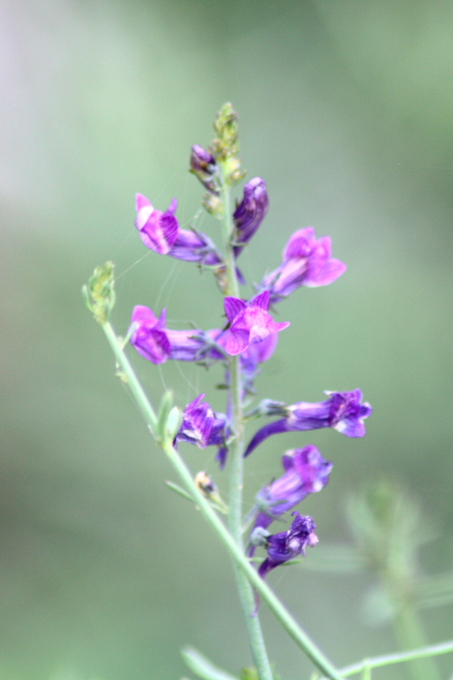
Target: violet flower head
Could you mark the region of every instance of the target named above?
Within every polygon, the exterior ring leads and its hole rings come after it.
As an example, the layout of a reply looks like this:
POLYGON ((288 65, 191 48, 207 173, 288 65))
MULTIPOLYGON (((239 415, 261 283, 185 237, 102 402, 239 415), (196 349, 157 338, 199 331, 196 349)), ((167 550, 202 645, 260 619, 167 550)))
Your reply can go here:
POLYGON ((309 516, 302 516, 296 510, 293 514, 295 518, 290 528, 287 532, 278 533, 267 537, 267 546, 268 556, 260 566, 258 572, 260 576, 264 579, 271 570, 300 555, 304 556, 307 546, 313 547, 318 543, 318 539, 315 533, 316 525, 313 519, 309 516))
POLYGON ((339 260, 331 258, 331 239, 327 235, 316 241, 315 230, 311 227, 296 231, 291 237, 283 253, 283 262, 279 267, 265 277, 258 290, 270 290, 271 305, 286 297, 300 286, 316 287, 330 284, 342 275, 347 269, 346 265, 339 260))
POLYGON ((317 403, 300 402, 290 406, 282 406, 281 411, 285 418, 269 424, 258 430, 247 447, 244 456, 248 456, 255 448, 271 435, 291 431, 305 431, 330 427, 337 430, 347 436, 355 438, 364 436, 366 432, 364 420, 372 414, 372 408, 368 402, 361 403, 362 393, 360 389, 347 392, 326 392, 329 396, 327 400, 317 403))
POLYGON ((136 207, 137 213, 136 226, 140 233, 143 243, 149 248, 161 254, 168 254, 177 237, 179 227, 178 222, 174 214, 177 207, 177 199, 173 199, 169 207, 166 212, 162 212, 154 208, 149 200, 141 194, 137 194, 136 199, 136 207))
POLYGON ((227 420, 225 415, 214 413, 207 402, 203 402, 204 394, 201 394, 186 407, 183 416, 183 421, 180 430, 175 439, 175 445, 180 441, 184 441, 195 445, 200 448, 204 448, 209 445, 217 445, 223 443, 225 436, 225 430, 227 426, 227 420))
POLYGON ((222 332, 216 329, 205 332, 201 330, 170 330, 166 328, 166 310, 162 311, 161 315, 158 319, 150 308, 141 305, 134 308, 132 318, 133 329, 130 342, 139 353, 154 364, 163 364, 169 359, 184 361, 220 360, 224 359, 224 355, 217 345, 216 339, 222 332))
POLYGON ((234 249, 235 257, 238 257, 242 250, 244 245, 248 243, 260 226, 268 211, 269 202, 266 184, 262 178, 256 177, 245 184, 244 189, 244 195, 242 200, 237 206, 233 216, 235 227, 235 239, 237 244, 234 249))
POLYGON ((286 452, 281 459, 285 471, 283 475, 261 490, 256 496, 256 505, 259 510, 252 531, 258 526, 266 529, 275 520, 291 509, 309 495, 320 491, 327 485, 333 464, 325 459, 315 446, 309 445, 302 449, 294 449, 286 452))
POLYGON ((144 244, 149 248, 161 254, 168 255, 181 260, 197 263, 208 266, 223 266, 223 258, 219 250, 208 236, 194 229, 188 230, 180 228, 174 213, 177 207, 177 198, 173 200, 165 214, 155 209, 147 198, 141 194, 137 194, 136 201, 137 214, 136 225, 144 244))
POLYGON ((220 193, 216 180, 216 176, 218 172, 218 168, 214 156, 208 151, 199 145, 195 145, 192 147, 190 160, 191 172, 196 175, 196 176, 205 188, 211 193, 217 195, 220 193))
POLYGON ((252 344, 261 342, 270 336, 288 327, 291 323, 287 322, 278 323, 274 321, 268 312, 269 304, 269 292, 265 291, 248 302, 232 297, 225 297, 224 302, 225 312, 230 326, 218 342, 224 347, 227 354, 234 356, 243 352, 252 344))

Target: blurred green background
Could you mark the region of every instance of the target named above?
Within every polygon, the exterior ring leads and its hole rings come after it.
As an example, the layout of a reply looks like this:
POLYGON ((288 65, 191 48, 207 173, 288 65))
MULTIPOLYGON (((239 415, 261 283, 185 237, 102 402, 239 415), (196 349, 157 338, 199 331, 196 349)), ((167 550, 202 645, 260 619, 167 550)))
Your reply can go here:
MULTIPOLYGON (((147 252, 134 228, 134 194, 141 191, 161 210, 177 195, 181 225, 194 224, 216 238, 217 223, 197 214, 202 189, 187 171, 190 145, 210 143, 213 119, 221 103, 230 99, 239 111, 243 166, 268 182, 271 208, 264 224, 240 260, 248 282, 259 281, 265 269, 279 265, 281 251, 292 231, 310 225, 333 238, 333 255, 348 263, 348 272, 331 287, 299 290, 279 306, 278 320, 293 323, 257 384, 260 396, 292 402, 322 400, 322 391, 361 388, 374 409, 364 440, 350 440, 331 430, 269 439, 247 462, 246 497, 248 508, 257 490, 281 471, 280 456, 285 449, 314 442, 335 465, 327 490, 306 500, 301 511, 315 515, 321 542, 350 541, 343 512, 347 496, 368 481, 385 477, 401 482, 433 524, 433 540, 421 555, 427 572, 439 573, 453 568, 452 356, 453 6, 448 0, 221 1, 217 0, 1 0, 1 199, 3 243, 1 254, 2 444, 0 509, 0 679, 5 680, 137 680, 180 677, 185 671, 178 649, 190 642, 232 673, 250 660, 228 559, 196 512, 162 483, 173 474, 149 435, 124 386, 114 376, 114 362, 101 331, 83 306, 80 290, 95 266, 110 258, 116 262, 118 303, 112 320, 120 334, 127 330, 133 305, 166 306, 173 328, 218 326, 222 299, 208 273, 201 276, 194 266, 147 252)), ((268 579, 325 651, 338 664, 398 649, 391 628, 364 625, 362 597, 374 582, 371 576, 331 576, 294 567, 268 579)), ((156 367, 130 352, 142 380, 155 403, 165 386, 173 386, 180 407, 206 389, 213 407, 224 411, 224 394, 211 391, 222 374, 187 365, 156 367)), ((283 680, 308 678, 310 666, 263 608, 262 617, 272 657, 283 680)), ((431 643, 453 637, 452 606, 431 610, 425 618, 431 643)), ((184 449, 194 469, 208 469, 224 487, 209 450, 184 449)), ((400 668, 375 677, 406 678, 400 668)), ((444 677, 453 665, 451 656, 442 660, 444 677)))

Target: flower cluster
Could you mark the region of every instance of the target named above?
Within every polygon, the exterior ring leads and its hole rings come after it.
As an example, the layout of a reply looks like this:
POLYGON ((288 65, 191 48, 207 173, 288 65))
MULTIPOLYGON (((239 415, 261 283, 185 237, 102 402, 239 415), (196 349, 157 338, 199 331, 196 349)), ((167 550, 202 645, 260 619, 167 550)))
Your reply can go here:
MULTIPOLYGON (((146 197, 138 193, 136 225, 144 245, 158 253, 213 269, 224 293, 224 313, 227 323, 218 323, 218 328, 208 329, 174 330, 167 328, 165 308, 158 317, 150 307, 141 305, 134 307, 129 335, 131 343, 142 356, 154 364, 164 364, 167 360, 188 361, 210 366, 217 363, 225 372, 224 386, 230 387, 232 357, 239 357, 242 402, 254 394, 254 384, 261 367, 274 353, 280 332, 288 328, 289 322, 276 322, 268 310, 302 287, 316 287, 334 283, 346 270, 345 263, 331 257, 331 240, 327 235, 317 240, 313 227, 298 229, 290 238, 284 250, 281 264, 269 273, 265 273, 255 295, 248 300, 229 294, 226 272, 231 260, 240 284, 246 284, 234 263, 262 224, 270 208, 266 182, 260 177, 255 177, 244 185, 243 196, 230 216, 229 260, 207 235, 194 229, 181 229, 176 216, 177 200, 173 199, 165 213, 156 209, 146 197)), ((252 525, 248 554, 253 555, 258 545, 267 549, 267 557, 258 569, 263 579, 271 570, 298 555, 304 555, 306 547, 317 543, 313 518, 293 512, 294 520, 287 531, 271 535, 267 530, 274 520, 280 520, 307 496, 323 489, 328 482, 332 466, 312 444, 286 452, 282 458, 284 473, 259 491, 251 517, 252 525)), ((289 405, 267 399, 261 402, 246 418, 269 417, 276 419, 260 428, 247 445, 243 456, 248 456, 271 435, 289 432, 303 432, 323 428, 333 428, 349 437, 362 437, 365 433, 364 421, 372 412, 370 405, 362 400, 362 392, 358 390, 327 393, 327 399, 318 403, 299 402, 289 405)), ((218 136, 208 150, 196 144, 192 149, 189 168, 206 190, 204 205, 211 215, 224 217, 223 188, 232 186, 243 177, 237 155, 237 132, 229 117, 224 128, 216 126, 218 136)), ((174 447, 185 441, 202 449, 214 445, 221 468, 226 464, 229 446, 235 435, 232 419, 232 394, 228 396, 225 413, 216 413, 200 394, 185 408, 181 426, 174 439, 174 447)))

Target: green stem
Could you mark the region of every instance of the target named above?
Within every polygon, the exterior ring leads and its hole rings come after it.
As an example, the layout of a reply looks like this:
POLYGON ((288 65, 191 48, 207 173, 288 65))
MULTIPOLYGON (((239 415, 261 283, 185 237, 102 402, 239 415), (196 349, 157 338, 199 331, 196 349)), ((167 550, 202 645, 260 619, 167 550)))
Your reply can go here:
MULTIPOLYGON (((295 620, 252 566, 231 534, 226 528, 208 501, 202 494, 196 485, 190 472, 170 441, 166 440, 162 445, 180 479, 198 506, 203 516, 211 526, 235 563, 239 573, 244 574, 285 630, 324 676, 332 680, 342 680, 341 675, 301 628, 295 620)), ((157 418, 145 395, 123 350, 109 322, 102 325, 117 360, 128 380, 128 384, 140 410, 143 414, 151 432, 156 430, 157 418)))
MULTIPOLYGON (((229 361, 232 429, 235 436, 229 448, 230 476, 229 520, 229 528, 239 550, 244 553, 242 526, 243 458, 244 446, 244 430, 242 406, 242 388, 240 360, 238 356, 232 356, 229 361)), ((256 603, 254 593, 245 573, 235 565, 235 573, 240 601, 246 625, 253 659, 260 680, 272 680, 273 676, 258 615, 256 611, 256 603)), ((227 293, 235 297, 239 297, 239 287, 237 279, 234 254, 231 240, 233 225, 231 220, 230 197, 230 191, 223 176, 222 187, 223 217, 223 237, 225 248, 225 261, 227 280, 227 293)))
MULTIPOLYGON (((420 616, 413 603, 407 599, 401 605, 394 622, 395 629, 401 646, 408 648, 414 648, 426 646, 426 638, 420 616)), ((414 680, 440 680, 436 664, 432 658, 428 657, 421 657, 420 660, 411 663, 411 671, 414 680)))
POLYGON ((453 652, 453 641, 442 643, 425 647, 415 650, 376 657, 367 659, 344 668, 340 672, 345 677, 349 677, 353 675, 358 674, 369 668, 372 669, 405 662, 429 658, 435 656, 453 652))

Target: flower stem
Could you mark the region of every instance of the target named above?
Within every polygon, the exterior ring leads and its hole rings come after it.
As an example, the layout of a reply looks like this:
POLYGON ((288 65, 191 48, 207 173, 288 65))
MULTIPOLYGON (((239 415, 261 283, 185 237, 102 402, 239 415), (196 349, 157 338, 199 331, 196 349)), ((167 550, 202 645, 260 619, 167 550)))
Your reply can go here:
MULTIPOLYGON (((241 369, 239 356, 233 356, 229 358, 230 381, 231 415, 231 425, 235 436, 229 448, 230 471, 229 526, 233 538, 242 554, 244 550, 242 528, 242 511, 244 432, 242 401, 241 369)), ((253 659, 260 680, 272 680, 273 676, 258 615, 256 611, 256 603, 253 590, 245 573, 235 565, 235 573, 239 596, 248 634, 253 659)), ((227 294, 239 298, 239 287, 237 279, 234 254, 231 239, 233 227, 231 218, 230 197, 230 191, 224 177, 222 178, 223 226, 223 236, 225 248, 225 261, 227 281, 227 294)))
MULTIPOLYGON (((162 446, 181 481, 196 503, 205 519, 209 523, 232 558, 237 568, 238 573, 244 574, 280 623, 296 643, 320 671, 323 675, 331 680, 342 680, 341 675, 305 633, 265 582, 257 573, 236 541, 196 485, 189 470, 182 459, 172 445, 171 440, 167 439, 162 446)), ((157 431, 157 418, 143 390, 136 377, 132 367, 125 354, 122 346, 109 322, 101 324, 114 353, 118 363, 124 373, 133 396, 139 407, 151 432, 157 431)))

